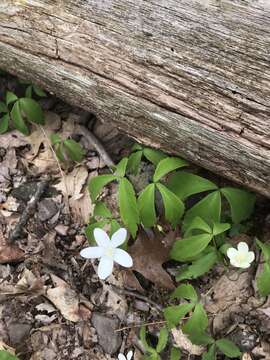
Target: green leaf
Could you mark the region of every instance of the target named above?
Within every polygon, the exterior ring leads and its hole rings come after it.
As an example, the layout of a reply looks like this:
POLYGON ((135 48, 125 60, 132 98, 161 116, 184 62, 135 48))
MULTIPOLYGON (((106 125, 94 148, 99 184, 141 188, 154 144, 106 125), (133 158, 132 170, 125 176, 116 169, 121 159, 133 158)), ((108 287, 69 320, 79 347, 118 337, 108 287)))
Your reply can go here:
POLYGON ((91 245, 96 245, 96 243, 93 232, 95 228, 99 228, 103 229, 106 224, 107 224, 107 220, 104 220, 95 222, 92 223, 87 225, 87 227, 85 229, 85 233, 88 240, 91 245))
POLYGON ((98 202, 97 202, 94 209, 94 214, 93 212, 94 217, 98 217, 97 216, 106 218, 110 218, 112 217, 112 213, 111 212, 105 204, 105 203, 100 201, 98 202))
POLYGON ((0 350, 0 360, 19 360, 17 356, 13 355, 10 353, 4 350, 0 350))
POLYGON ((212 344, 216 341, 213 338, 206 333, 204 332, 196 332, 198 333, 193 333, 188 336, 190 340, 193 344, 200 345, 207 345, 212 344))
POLYGON ((170 355, 170 360, 180 360, 181 358, 181 354, 180 349, 176 348, 177 347, 172 347, 170 355))
POLYGON ((229 243, 224 243, 224 245, 223 243, 221 247, 220 245, 219 251, 220 253, 226 256, 227 256, 227 250, 233 246, 229 243))
POLYGON ((8 108, 6 104, 4 102, 0 102, 0 113, 7 113, 8 112, 8 108))
POLYGON ((233 358, 241 356, 241 353, 238 347, 231 341, 227 339, 221 339, 216 341, 216 345, 222 353, 229 357, 229 358, 233 358))
POLYGON ((149 148, 144 148, 143 150, 143 154, 147 160, 148 160, 156 166, 157 166, 159 162, 163 159, 167 157, 162 151, 149 148))
POLYGON ((25 97, 30 98, 32 98, 32 85, 29 85, 26 89, 25 93, 25 97))
POLYGON ((181 299, 192 300, 190 301, 195 302, 199 299, 198 298, 197 294, 193 286, 189 284, 181 284, 181 285, 177 287, 171 295, 170 298, 173 299, 177 298, 181 299))
POLYGON ((21 114, 19 102, 17 101, 13 106, 13 107, 10 114, 15 128, 25 135, 29 135, 29 130, 24 121, 21 114))
POLYGON ((228 230, 229 228, 230 230, 231 225, 228 223, 220 223, 214 222, 213 227, 213 235, 215 236, 220 234, 228 230))
POLYGON ((138 207, 142 224, 146 227, 151 227, 155 225, 156 224, 156 220, 155 199, 155 184, 151 183, 153 184, 150 184, 143 190, 139 196, 138 201, 138 207))
POLYGON ((187 334, 191 335, 204 333, 208 326, 208 320, 207 315, 204 309, 202 304, 198 303, 195 307, 192 315, 190 319, 183 325, 182 330, 187 334))
POLYGON ((59 143, 61 143, 61 139, 59 135, 55 133, 53 133, 50 135, 50 139, 53 146, 59 143))
POLYGON ((161 353, 165 348, 167 344, 169 334, 168 331, 166 327, 162 327, 164 328, 161 328, 159 336, 158 343, 156 347, 156 349, 157 353, 161 353))
POLYGON ((156 182, 158 181, 164 176, 170 172, 184 166, 187 166, 188 164, 186 161, 176 157, 167 157, 159 162, 156 168, 155 172, 153 176, 153 181, 156 182))
POLYGON ((9 115, 8 113, 6 114, 0 118, 0 134, 1 134, 5 133, 8 129, 9 125, 9 115))
POLYGON ((64 151, 63 150, 63 144, 61 141, 59 144, 59 142, 54 145, 55 149, 55 152, 57 156, 60 161, 64 162, 68 160, 64 151))
POLYGON ((215 360, 216 358, 216 348, 215 344, 212 344, 209 349, 208 352, 203 354, 202 359, 203 360, 215 360))
POLYGON ((139 213, 137 205, 136 197, 134 189, 132 185, 128 179, 122 178, 119 183, 119 203, 120 213, 122 220, 124 224, 130 232, 133 238, 135 238, 137 231, 139 222, 139 213))
POLYGON ((188 303, 186 304, 181 304, 179 305, 166 307, 163 311, 164 312, 164 316, 167 322, 168 322, 168 326, 171 328, 175 327, 183 317, 185 317, 187 313, 191 311, 193 309, 194 305, 193 303, 188 303))
POLYGON ((222 194, 223 194, 229 203, 231 210, 231 216, 234 223, 239 223, 244 220, 248 219, 252 213, 254 208, 256 197, 255 199, 255 195, 246 191, 229 187, 226 187, 221 189, 222 194))
POLYGON ((190 209, 187 211, 184 219, 185 225, 185 227, 187 227, 192 219, 197 216, 201 217, 204 220, 208 223, 211 224, 213 221, 218 222, 220 221, 221 205, 221 198, 219 190, 214 192, 210 194, 209 194, 197 203, 190 209))
POLYGON ((260 295, 264 297, 269 295, 270 293, 270 267, 269 263, 265 263, 262 271, 258 276, 256 281, 257 285, 260 295))
POLYGON ((162 184, 160 183, 156 183, 156 185, 161 194, 164 206, 165 212, 165 217, 171 224, 174 227, 179 223, 182 216, 183 216, 184 210, 184 205, 182 201, 172 192, 162 184))
POLYGON ((22 98, 17 101, 20 103, 20 107, 23 112, 25 115, 28 121, 38 124, 44 125, 45 121, 44 116, 44 114, 38 102, 32 99, 28 98, 22 98))
POLYGON ((33 89, 36 95, 40 97, 45 97, 47 96, 45 92, 39 87, 35 85, 33 85, 33 89))
POLYGON ((203 232, 212 233, 212 229, 210 227, 201 217, 197 216, 190 222, 190 223, 185 232, 185 237, 192 235, 193 230, 202 230, 203 232))
POLYGON ((6 96, 6 104, 8 105, 17 100, 18 100, 18 98, 13 92, 7 91, 6 96))
POLYGON ((176 277, 176 281, 181 281, 185 279, 195 279, 204 274, 208 272, 214 265, 218 260, 218 256, 217 256, 216 252, 211 252, 201 257, 197 260, 196 260, 177 276, 176 277))
MULTIPOLYGON (((110 237, 112 237, 112 236, 115 232, 121 228, 120 224, 114 219, 112 219, 110 225, 110 237)), ((121 245, 121 248, 125 249, 126 251, 127 247, 127 239, 126 239, 124 244, 121 245)))
POLYGON ((184 239, 182 240, 176 240, 170 253, 172 259, 180 261, 187 261, 194 258, 204 250, 212 239, 212 235, 210 234, 198 234, 200 235, 195 235, 184 239))
POLYGON ((128 162, 128 158, 126 157, 124 157, 116 166, 115 175, 118 177, 123 178, 125 175, 128 162))
POLYGON ((140 150, 144 150, 143 149, 142 145, 141 145, 137 143, 136 143, 132 146, 131 151, 132 152, 140 150))
POLYGON ((144 151, 137 151, 133 153, 129 156, 127 167, 127 170, 131 173, 135 175, 139 174, 138 173, 139 168, 143 152, 144 151))
POLYGON ((71 160, 76 162, 80 162, 82 161, 85 154, 85 151, 80 144, 72 139, 68 139, 64 140, 63 144, 68 155, 71 160))
POLYGON ((268 262, 270 259, 270 244, 264 243, 259 240, 256 237, 256 241, 257 247, 258 245, 261 250, 263 254, 264 258, 264 260, 268 262))
POLYGON ((146 330, 145 326, 142 326, 140 329, 140 334, 139 332, 140 339, 143 345, 143 346, 148 353, 153 353, 155 354, 156 352, 157 351, 150 346, 149 345, 146 339, 146 330))
POLYGON ((169 189, 173 191, 180 199, 184 200, 191 195, 206 191, 214 190, 218 189, 216 185, 210 181, 201 177, 185 171, 177 172, 170 177, 168 184, 169 189))
POLYGON ((95 201, 100 192, 104 186, 105 186, 109 183, 117 179, 118 178, 114 175, 108 174, 104 175, 100 175, 95 177, 90 180, 88 188, 92 201, 95 201))

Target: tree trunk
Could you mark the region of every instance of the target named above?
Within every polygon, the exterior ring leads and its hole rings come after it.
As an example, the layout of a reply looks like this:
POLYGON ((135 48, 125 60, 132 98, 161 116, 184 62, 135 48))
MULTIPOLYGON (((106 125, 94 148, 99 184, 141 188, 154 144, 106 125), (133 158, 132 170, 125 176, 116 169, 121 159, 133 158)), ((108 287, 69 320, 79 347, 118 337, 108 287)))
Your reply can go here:
POLYGON ((66 0, 2 0, 0 6, 0 67, 23 78, 31 80, 65 100, 95 113, 102 121, 111 121, 120 129, 141 142, 176 154, 270 197, 270 0, 66 0))

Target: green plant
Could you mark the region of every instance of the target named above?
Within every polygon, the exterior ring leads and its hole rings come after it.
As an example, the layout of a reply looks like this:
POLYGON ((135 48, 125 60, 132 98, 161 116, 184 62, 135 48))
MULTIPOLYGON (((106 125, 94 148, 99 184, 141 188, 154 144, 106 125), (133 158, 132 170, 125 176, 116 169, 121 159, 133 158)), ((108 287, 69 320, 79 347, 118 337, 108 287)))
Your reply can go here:
POLYGON ((268 244, 263 243, 257 239, 256 238, 256 243, 262 252, 264 260, 263 268, 261 273, 258 275, 257 280, 257 285, 259 292, 261 296, 268 296, 270 293, 270 245, 268 244))
POLYGON ((16 356, 7 351, 3 350, 0 350, 0 360, 19 360, 16 356))
POLYGON ((140 332, 140 339, 145 349, 147 354, 144 358, 146 360, 159 360, 161 359, 159 354, 164 350, 167 344, 168 338, 169 333, 166 327, 161 328, 160 331, 159 335, 158 342, 155 348, 149 345, 146 339, 146 331, 145 327, 141 327, 140 332))
POLYGON ((58 158, 58 159, 64 163, 69 161, 80 162, 82 161, 84 156, 85 156, 85 151, 80 144, 72 139, 68 139, 62 140, 58 134, 52 133, 50 136, 52 145, 56 154, 58 158))

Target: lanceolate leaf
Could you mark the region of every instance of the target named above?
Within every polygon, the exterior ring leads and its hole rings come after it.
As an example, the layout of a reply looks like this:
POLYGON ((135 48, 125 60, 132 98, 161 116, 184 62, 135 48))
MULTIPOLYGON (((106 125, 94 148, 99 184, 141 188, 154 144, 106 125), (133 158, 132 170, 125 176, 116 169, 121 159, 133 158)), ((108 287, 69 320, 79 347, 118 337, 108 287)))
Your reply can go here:
POLYGON ((0 113, 7 113, 8 112, 8 108, 6 104, 4 102, 0 102, 0 113))
POLYGON ((0 134, 1 134, 5 133, 8 129, 9 125, 9 114, 7 114, 3 115, 0 119, 0 134))
POLYGON ((176 298, 190 300, 194 302, 196 302, 198 299, 197 293, 196 292, 192 285, 188 284, 181 284, 181 285, 177 287, 171 295, 171 298, 174 299, 176 298))
POLYGON ((63 144, 68 155, 71 160, 78 162, 82 161, 83 158, 85 154, 85 150, 83 149, 81 145, 72 139, 67 139, 65 140, 64 140, 63 144))
POLYGON ((200 334, 204 333, 207 328, 208 324, 208 320, 207 315, 203 307, 203 305, 199 303, 200 304, 196 304, 195 308, 191 317, 183 326, 182 329, 185 333, 196 337, 196 334, 200 334))
POLYGON ((85 229, 85 233, 88 240, 91 245, 96 245, 96 240, 95 242, 94 234, 93 233, 95 228, 99 228, 103 229, 103 227, 107 224, 108 220, 106 219, 107 220, 97 221, 92 223, 88 225, 87 226, 85 229))
POLYGON ((190 222, 190 223, 188 227, 185 232, 185 237, 192 235, 192 232, 195 230, 200 230, 203 232, 212 233, 212 229, 210 227, 201 217, 197 216, 190 222))
POLYGON ((193 206, 192 208, 187 211, 184 219, 185 227, 186 228, 194 217, 199 216, 209 224, 210 224, 214 221, 216 222, 220 222, 221 204, 221 198, 220 193, 219 191, 215 191, 205 197, 200 201, 193 206))
POLYGON ((221 189, 222 194, 223 194, 229 203, 230 204, 231 212, 232 219, 234 223, 240 223, 240 222, 249 218, 253 211, 255 202, 255 195, 246 191, 238 189, 227 187, 221 189))
POLYGON ((183 171, 179 171, 172 175, 168 182, 169 189, 173 191, 180 199, 184 200, 191 195, 206 191, 214 190, 218 189, 216 185, 210 181, 199 176, 188 172, 183 171))
POLYGON ((168 189, 162 184, 161 183, 157 183, 156 185, 161 194, 164 206, 165 212, 165 217, 171 224, 174 227, 179 223, 182 216, 183 216, 184 210, 184 205, 182 201, 172 192, 168 189))
POLYGON ((107 174, 109 175, 100 175, 95 177, 90 180, 89 185, 89 190, 92 201, 95 201, 98 195, 104 186, 111 182, 112 181, 116 180, 118 178, 114 175, 113 175, 107 174))
POLYGON ((128 161, 127 168, 129 172, 135 175, 137 175, 143 152, 142 150, 134 152, 130 155, 128 161))
POLYGON ((0 350, 0 359, 3 360, 20 360, 14 355, 13 355, 10 353, 4 350, 0 350))
POLYGON ((127 166, 128 162, 128 158, 126 157, 122 159, 116 166, 116 168, 115 175, 122 178, 123 177, 125 176, 127 166))
POLYGON ((213 227, 213 235, 215 236, 220 234, 230 229, 231 225, 228 223, 220 223, 214 222, 213 227))
POLYGON ((179 349, 175 347, 174 346, 171 350, 170 356, 170 360, 180 360, 181 358, 181 354, 180 349, 179 349))
POLYGON ((215 360, 216 358, 216 348, 215 344, 212 344, 206 354, 205 352, 202 357, 202 360, 215 360))
POLYGON ((261 296, 268 296, 270 293, 270 265, 269 263, 265 263, 263 266, 263 268, 262 272, 258 275, 257 280, 257 285, 259 292, 261 296))
POLYGON ((153 177, 153 181, 156 182, 158 181, 164 176, 170 172, 184 166, 187 166, 188 164, 186 161, 176 157, 167 157, 159 162, 157 166, 153 177))
POLYGON ((168 322, 168 326, 171 328, 175 327, 183 317, 185 317, 187 313, 193 309, 194 305, 195 304, 189 303, 185 304, 183 304, 174 306, 170 306, 164 309, 164 316, 167 322, 168 322))
POLYGON ((212 235, 210 234, 198 234, 200 235, 195 235, 184 239, 175 241, 175 242, 171 251, 171 258, 175 260, 181 261, 185 261, 190 260, 194 258, 204 250, 212 239, 212 235))
POLYGON ((39 124, 44 125, 45 120, 44 119, 44 115, 42 110, 38 102, 30 98, 22 98, 17 101, 20 103, 20 107, 26 117, 28 121, 39 124))
POLYGON ((221 339, 216 341, 216 344, 220 351, 224 354, 230 358, 233 358, 241 356, 241 353, 239 349, 232 341, 225 339, 221 339))
POLYGON ((110 218, 112 217, 112 213, 111 212, 105 204, 105 203, 101 202, 97 202, 94 209, 94 214, 93 214, 95 217, 98 216, 106 218, 110 218))
POLYGON ((137 202, 134 189, 132 185, 128 179, 122 178, 119 183, 119 202, 120 214, 123 222, 130 232, 133 238, 135 238, 137 232, 139 221, 139 213, 137 205, 137 202))
POLYGON ((21 114, 20 106, 18 100, 13 106, 12 110, 11 111, 11 117, 15 128, 21 132, 25 135, 29 135, 29 130, 26 125, 21 114))
POLYGON ((138 207, 142 224, 146 227, 151 227, 155 225, 156 224, 156 220, 155 199, 155 184, 152 183, 147 186, 141 193, 138 199, 138 207))
POLYGON ((13 92, 7 91, 6 96, 6 103, 7 105, 11 104, 11 103, 16 101, 18 98, 13 92))
POLYGON ((261 250, 263 254, 264 258, 265 261, 269 261, 270 259, 270 244, 264 243, 257 239, 256 238, 256 243, 259 247, 261 250))
POLYGON ((154 164, 155 166, 163 159, 167 157, 162 151, 157 150, 149 148, 144 148, 143 150, 143 154, 146 158, 148 160, 154 164))
POLYGON ((165 348, 167 344, 168 338, 168 331, 166 327, 162 327, 164 328, 161 328, 159 336, 158 343, 156 347, 156 351, 159 353, 163 351, 165 348))
POLYGON ((42 89, 35 85, 33 85, 33 89, 36 95, 38 95, 40 97, 44 97, 48 96, 46 94, 42 89))
POLYGON ((202 256, 197 260, 195 261, 179 274, 176 278, 177 281, 181 281, 185 279, 195 279, 204 274, 208 272, 214 265, 218 260, 218 256, 217 255, 214 251, 202 256))

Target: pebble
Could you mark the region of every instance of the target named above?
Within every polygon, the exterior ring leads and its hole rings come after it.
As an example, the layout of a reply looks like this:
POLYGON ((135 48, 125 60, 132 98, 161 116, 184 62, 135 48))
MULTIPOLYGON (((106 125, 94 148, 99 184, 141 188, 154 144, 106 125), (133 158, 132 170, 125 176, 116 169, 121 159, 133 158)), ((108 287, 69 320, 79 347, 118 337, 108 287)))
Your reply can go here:
POLYGON ((51 199, 45 199, 38 203, 38 216, 41 221, 46 221, 50 219, 58 212, 58 208, 55 202, 51 199))
POLYGON ((62 224, 58 224, 55 228, 55 230, 57 233, 58 234, 62 236, 66 236, 68 232, 69 228, 68 226, 62 224))

